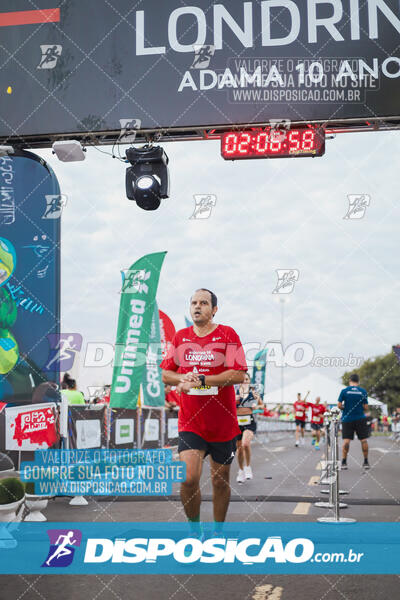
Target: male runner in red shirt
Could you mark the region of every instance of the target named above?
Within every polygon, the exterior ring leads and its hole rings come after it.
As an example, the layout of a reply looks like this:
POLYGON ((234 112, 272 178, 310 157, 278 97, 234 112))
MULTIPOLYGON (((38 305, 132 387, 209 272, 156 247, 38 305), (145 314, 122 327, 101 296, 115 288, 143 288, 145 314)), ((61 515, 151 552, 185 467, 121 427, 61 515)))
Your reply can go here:
POLYGON ((226 516, 230 498, 230 467, 236 451, 236 438, 240 433, 237 420, 234 385, 243 382, 247 367, 243 349, 238 335, 230 326, 213 324, 213 318, 218 310, 216 295, 212 292, 203 288, 196 291, 191 298, 190 311, 194 326, 177 331, 167 356, 160 365, 163 370, 162 378, 164 383, 177 386, 177 391, 181 393, 180 409, 178 415, 179 440, 178 449, 180 460, 186 462, 186 481, 181 484, 181 498, 185 512, 195 534, 201 536, 200 521, 200 510, 201 498, 199 485, 203 460, 209 453, 213 491, 213 509, 216 532, 220 531, 226 516))
POLYGON ((312 445, 314 445, 316 450, 319 450, 319 446, 321 431, 323 424, 323 420, 326 409, 324 405, 320 403, 320 397, 316 397, 314 404, 310 402, 309 406, 311 407, 311 426, 313 433, 312 445))
POLYGON ((296 427, 295 437, 296 439, 295 446, 298 447, 299 445, 299 439, 301 434, 301 442, 304 446, 304 433, 306 421, 306 413, 310 403, 305 402, 310 392, 308 391, 303 401, 301 398, 301 393, 297 393, 297 399, 293 405, 296 427))

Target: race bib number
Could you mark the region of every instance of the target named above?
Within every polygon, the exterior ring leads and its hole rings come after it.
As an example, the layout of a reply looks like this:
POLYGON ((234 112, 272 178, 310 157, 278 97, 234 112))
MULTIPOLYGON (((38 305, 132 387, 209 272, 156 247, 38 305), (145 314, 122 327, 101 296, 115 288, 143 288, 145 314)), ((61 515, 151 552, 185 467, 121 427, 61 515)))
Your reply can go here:
POLYGON ((304 415, 304 413, 300 411, 296 411, 295 416, 298 417, 302 418, 304 415))
POLYGON ((218 395, 218 386, 201 386, 199 387, 191 388, 188 393, 188 395, 218 395))
POLYGON ((251 415, 242 415, 244 416, 238 416, 237 418, 238 420, 238 424, 241 426, 249 425, 251 422, 251 415))
POLYGON ((312 420, 314 423, 320 423, 320 418, 318 417, 313 417, 312 420))

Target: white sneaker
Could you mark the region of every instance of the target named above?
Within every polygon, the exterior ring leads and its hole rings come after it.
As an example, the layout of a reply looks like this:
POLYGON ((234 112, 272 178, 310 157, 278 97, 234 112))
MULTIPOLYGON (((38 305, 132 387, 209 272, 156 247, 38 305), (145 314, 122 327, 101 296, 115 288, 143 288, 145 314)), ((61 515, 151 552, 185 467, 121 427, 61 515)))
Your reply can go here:
POLYGON ((245 466, 244 469, 244 474, 246 479, 251 479, 253 478, 253 474, 252 471, 251 466, 245 466))
POLYGON ((245 479, 246 479, 244 471, 241 469, 239 469, 236 479, 237 483, 244 483, 245 479))

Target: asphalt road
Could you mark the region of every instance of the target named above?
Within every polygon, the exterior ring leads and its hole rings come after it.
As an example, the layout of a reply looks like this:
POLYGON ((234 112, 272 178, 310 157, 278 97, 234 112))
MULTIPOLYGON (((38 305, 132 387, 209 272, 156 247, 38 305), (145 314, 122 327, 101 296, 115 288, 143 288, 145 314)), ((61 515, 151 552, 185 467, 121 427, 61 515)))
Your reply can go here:
MULTIPOLYGON (((99 575, 0 576, 0 600, 112 600, 237 600, 377 600, 400 597, 400 577, 396 575, 336 575, 264 575, 192 575, 99 575)), ((314 502, 327 497, 321 495, 319 481, 324 453, 323 447, 319 452, 312 448, 308 437, 305 445, 295 449, 293 436, 287 433, 254 441, 253 460, 254 479, 243 484, 236 484, 237 463, 232 467, 232 499, 228 515, 228 521, 258 521, 315 522, 318 517, 330 515, 332 511, 315 507, 314 502)), ((351 492, 342 499, 349 505, 342 512, 343 516, 350 516, 358 521, 398 521, 400 517, 400 491, 399 487, 400 445, 385 437, 370 438, 370 471, 363 471, 360 444, 355 440, 351 446, 348 470, 340 473, 340 487, 351 492)), ((49 521, 129 521, 184 521, 184 515, 175 489, 173 499, 160 499, 125 501, 110 499, 90 499, 87 507, 71 507, 67 498, 58 498, 50 503, 45 513, 49 521)), ((205 462, 202 480, 202 521, 212 521, 211 491, 208 464, 205 462)))

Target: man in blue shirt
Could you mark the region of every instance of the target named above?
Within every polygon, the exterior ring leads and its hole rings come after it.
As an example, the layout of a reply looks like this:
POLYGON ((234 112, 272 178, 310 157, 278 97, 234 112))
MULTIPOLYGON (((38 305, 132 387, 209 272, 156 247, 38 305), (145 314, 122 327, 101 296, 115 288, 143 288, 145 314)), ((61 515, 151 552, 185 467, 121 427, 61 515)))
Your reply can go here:
POLYGON ((347 457, 350 445, 350 441, 354 439, 354 432, 356 432, 357 436, 361 443, 364 460, 363 467, 369 470, 368 455, 368 444, 367 440, 369 433, 365 411, 368 407, 368 398, 367 391, 363 388, 359 386, 359 377, 356 373, 350 376, 349 386, 341 391, 338 401, 338 406, 342 413, 342 419, 341 417, 342 427, 343 446, 342 455, 342 469, 347 469, 347 457))

